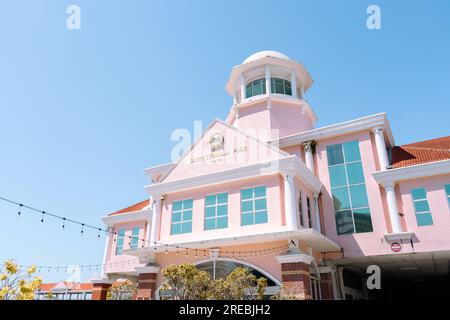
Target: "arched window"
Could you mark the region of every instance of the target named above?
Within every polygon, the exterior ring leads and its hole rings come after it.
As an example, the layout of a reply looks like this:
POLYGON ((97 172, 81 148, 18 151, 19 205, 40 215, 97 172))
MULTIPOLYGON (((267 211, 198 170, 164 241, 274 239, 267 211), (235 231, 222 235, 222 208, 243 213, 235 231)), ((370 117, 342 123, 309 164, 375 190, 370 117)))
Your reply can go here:
POLYGON ((291 82, 287 80, 279 78, 272 77, 271 80, 271 93, 280 94, 291 95, 292 97, 292 93, 291 82))
POLYGON ((265 80, 265 78, 261 78, 253 81, 246 85, 246 98, 249 98, 253 96, 264 94, 266 93, 265 80))
MULTIPOLYGON (((267 286, 265 290, 265 299, 268 299, 279 292, 281 285, 276 279, 269 275, 264 273, 262 270, 258 270, 250 265, 246 263, 241 263, 231 260, 212 259, 207 261, 201 262, 195 265, 198 269, 209 273, 212 279, 226 278, 230 273, 238 267, 242 267, 247 269, 250 273, 254 275, 258 278, 262 277, 267 280, 267 286)), ((170 293, 158 289, 156 293, 156 299, 170 299, 170 293)))

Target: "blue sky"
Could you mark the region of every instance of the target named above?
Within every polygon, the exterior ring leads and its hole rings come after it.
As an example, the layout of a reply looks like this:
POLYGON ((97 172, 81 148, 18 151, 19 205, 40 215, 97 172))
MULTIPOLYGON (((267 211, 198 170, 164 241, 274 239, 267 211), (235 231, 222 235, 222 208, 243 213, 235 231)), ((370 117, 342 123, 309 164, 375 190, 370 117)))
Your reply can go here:
MULTIPOLYGON (((84 1, 3 1, 0 5, 0 195, 52 212, 101 226, 100 216, 146 198, 143 187, 147 182, 142 169, 170 160, 171 132, 178 127, 193 130, 193 121, 202 120, 205 128, 214 117, 225 118, 232 102, 223 89, 231 68, 253 53, 262 50, 278 50, 305 64, 315 82, 306 97, 319 117, 318 127, 386 111, 398 144, 449 135, 450 102, 450 3, 446 1, 237 1, 84 1), (81 7, 81 30, 69 31, 66 27, 66 7, 75 3, 81 7), (372 3, 381 7, 382 30, 366 29, 366 9, 372 3)), ((63 232, 59 222, 52 222, 50 218, 40 224, 40 216, 25 212, 17 219, 17 207, 0 202, 0 259, 13 257, 21 264, 58 265, 101 264, 104 244, 93 231, 81 237, 79 228, 68 225, 63 232)), ((65 279, 65 274, 53 272, 43 274, 45 281, 65 279)), ((87 271, 83 273, 85 281, 93 273, 87 271)))

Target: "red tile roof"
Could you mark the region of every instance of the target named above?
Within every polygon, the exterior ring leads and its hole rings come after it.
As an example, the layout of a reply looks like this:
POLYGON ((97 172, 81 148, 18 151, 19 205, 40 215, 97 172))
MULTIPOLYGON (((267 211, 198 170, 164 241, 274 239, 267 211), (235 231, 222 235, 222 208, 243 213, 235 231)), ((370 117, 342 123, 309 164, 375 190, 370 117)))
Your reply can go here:
POLYGON ((145 208, 145 207, 149 205, 149 199, 147 199, 145 200, 140 202, 115 212, 108 215, 114 215, 126 213, 141 210, 145 208))
POLYGON ((59 285, 61 286, 62 284, 70 290, 68 291, 92 291, 93 289, 93 283, 79 283, 69 282, 63 281, 65 282, 53 283, 44 283, 39 286, 39 290, 42 291, 46 292, 50 291, 59 285))
POLYGON ((400 168, 420 164, 450 159, 450 136, 439 138, 409 144, 400 146, 395 146, 392 150, 392 168, 400 168))

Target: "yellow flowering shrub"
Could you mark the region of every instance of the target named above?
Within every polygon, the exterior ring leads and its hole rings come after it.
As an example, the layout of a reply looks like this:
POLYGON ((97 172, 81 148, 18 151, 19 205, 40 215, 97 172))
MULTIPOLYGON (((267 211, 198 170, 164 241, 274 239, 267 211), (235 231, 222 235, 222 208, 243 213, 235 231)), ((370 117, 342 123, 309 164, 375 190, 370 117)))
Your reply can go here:
POLYGON ((39 277, 35 277, 36 267, 32 265, 25 273, 21 270, 15 261, 11 260, 6 260, 0 268, 0 300, 33 300, 35 292, 42 283, 42 279, 39 277))

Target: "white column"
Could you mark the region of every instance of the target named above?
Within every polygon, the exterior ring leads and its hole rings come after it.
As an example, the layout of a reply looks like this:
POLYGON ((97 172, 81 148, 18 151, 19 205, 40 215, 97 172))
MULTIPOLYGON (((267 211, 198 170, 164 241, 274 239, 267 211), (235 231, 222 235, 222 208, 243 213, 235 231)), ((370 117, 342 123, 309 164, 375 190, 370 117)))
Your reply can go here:
POLYGON ((153 206, 152 222, 151 227, 150 245, 154 245, 154 242, 156 242, 158 238, 157 237, 159 225, 160 216, 161 212, 161 200, 159 196, 154 198, 156 199, 155 200, 153 206))
POLYGON ((269 65, 266 65, 265 70, 265 80, 266 94, 271 94, 271 78, 270 69, 269 65))
POLYGON ((297 85, 295 72, 293 69, 291 72, 291 77, 290 75, 291 80, 291 84, 292 96, 293 98, 297 98, 297 85))
MULTIPOLYGON (((110 247, 111 233, 107 231, 106 235, 104 252, 103 256, 102 265, 101 278, 105 278, 107 277, 106 272, 106 268, 108 253, 110 247)), ((110 227, 108 225, 107 230, 110 231, 110 227)))
POLYGON ((388 156, 385 143, 383 131, 383 128, 378 127, 373 130, 375 138, 375 142, 378 155, 378 157, 380 165, 380 169, 383 171, 387 170, 387 168, 389 164, 388 156))
POLYGON ((311 142, 313 141, 308 141, 303 143, 304 148, 305 152, 305 163, 308 169, 310 169, 314 174, 315 172, 314 163, 313 152, 312 154, 311 142))
POLYGON ((393 183, 388 183, 384 185, 388 207, 390 219, 392 227, 392 233, 401 233, 402 231, 401 223, 400 218, 396 195, 395 190, 395 184, 393 183))
POLYGON ((321 232, 320 219, 319 203, 318 201, 319 195, 318 193, 314 193, 314 201, 315 219, 315 229, 319 232, 321 232))
POLYGON ((235 107, 235 118, 234 125, 237 129, 239 126, 239 108, 237 107, 235 107))
POLYGON ((246 92, 246 88, 245 79, 243 75, 241 75, 240 80, 241 95, 240 100, 241 103, 245 100, 246 96, 245 97, 246 92))
POLYGON ((301 82, 299 87, 300 89, 300 93, 301 97, 299 97, 303 100, 305 100, 304 95, 304 86, 302 82, 301 82))
POLYGON ((297 230, 297 222, 296 199, 296 195, 294 179, 292 175, 286 174, 284 178, 284 187, 285 209, 286 225, 289 230, 297 230))

